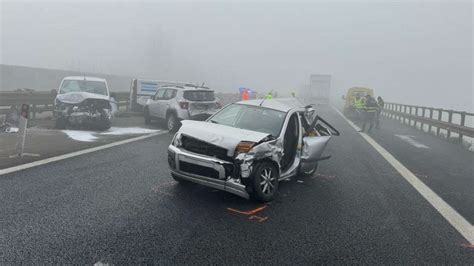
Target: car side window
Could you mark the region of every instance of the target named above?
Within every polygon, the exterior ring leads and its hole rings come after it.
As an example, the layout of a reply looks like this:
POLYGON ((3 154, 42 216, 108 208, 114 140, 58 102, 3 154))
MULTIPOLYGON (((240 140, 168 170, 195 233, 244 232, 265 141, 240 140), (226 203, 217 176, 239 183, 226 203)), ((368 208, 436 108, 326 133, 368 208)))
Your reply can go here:
POLYGON ((155 100, 159 100, 164 98, 164 95, 166 90, 164 89, 159 89, 156 94, 154 98, 155 100))
POLYGON ((172 89, 167 89, 164 95, 164 99, 166 100, 173 99, 176 95, 176 90, 172 89))

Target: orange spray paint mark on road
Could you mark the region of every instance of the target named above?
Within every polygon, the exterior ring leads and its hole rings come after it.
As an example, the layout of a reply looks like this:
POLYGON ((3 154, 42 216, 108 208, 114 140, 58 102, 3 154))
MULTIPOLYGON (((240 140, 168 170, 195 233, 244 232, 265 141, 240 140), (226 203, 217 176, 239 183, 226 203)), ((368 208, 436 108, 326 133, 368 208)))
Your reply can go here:
POLYGON ((234 212, 245 215, 252 215, 266 208, 267 206, 268 205, 264 205, 264 206, 257 208, 253 210, 247 211, 242 211, 231 208, 228 208, 226 209, 232 212, 234 212))

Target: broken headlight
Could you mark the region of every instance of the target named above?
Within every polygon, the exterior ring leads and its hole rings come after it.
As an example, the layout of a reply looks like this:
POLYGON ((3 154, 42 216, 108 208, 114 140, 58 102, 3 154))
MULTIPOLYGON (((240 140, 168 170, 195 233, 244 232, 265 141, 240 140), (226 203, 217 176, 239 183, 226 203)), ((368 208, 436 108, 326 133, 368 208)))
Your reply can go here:
POLYGON ((180 147, 182 144, 181 140, 181 136, 177 136, 179 135, 177 134, 176 133, 172 141, 172 145, 176 147, 180 147))
POLYGON ((246 153, 250 151, 255 144, 255 142, 243 141, 241 141, 236 147, 235 151, 235 155, 237 155, 241 153, 246 153))

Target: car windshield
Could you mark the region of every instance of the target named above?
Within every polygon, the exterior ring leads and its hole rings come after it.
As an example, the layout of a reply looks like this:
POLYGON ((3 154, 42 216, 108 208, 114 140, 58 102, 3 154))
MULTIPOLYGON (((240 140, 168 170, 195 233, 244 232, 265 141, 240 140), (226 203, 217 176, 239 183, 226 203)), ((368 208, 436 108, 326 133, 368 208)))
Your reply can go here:
POLYGON ((106 84, 105 82, 101 81, 78 80, 64 80, 60 89, 59 94, 61 94, 73 92, 85 92, 98 94, 103 95, 108 95, 106 84))
POLYGON ((287 113, 262 107, 237 104, 232 104, 227 107, 212 117, 209 122, 221 124, 233 127, 255 131, 269 134, 275 137, 279 135, 287 113))
POLYGON ((214 91, 204 90, 206 91, 200 90, 195 90, 191 91, 184 91, 183 95, 184 99, 188 100, 189 101, 214 101, 215 99, 214 91))

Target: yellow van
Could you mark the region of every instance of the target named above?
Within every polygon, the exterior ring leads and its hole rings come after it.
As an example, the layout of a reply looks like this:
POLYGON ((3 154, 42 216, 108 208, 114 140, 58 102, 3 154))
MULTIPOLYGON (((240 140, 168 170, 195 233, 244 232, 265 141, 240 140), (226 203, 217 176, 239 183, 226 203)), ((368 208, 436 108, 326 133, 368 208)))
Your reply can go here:
POLYGON ((347 94, 342 98, 345 100, 344 109, 344 114, 350 116, 354 114, 353 102, 355 97, 357 96, 364 97, 368 94, 372 96, 373 98, 374 94, 374 93, 372 89, 365 87, 353 87, 348 89, 347 94))

